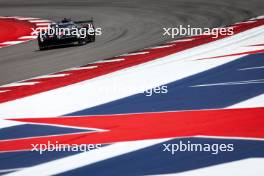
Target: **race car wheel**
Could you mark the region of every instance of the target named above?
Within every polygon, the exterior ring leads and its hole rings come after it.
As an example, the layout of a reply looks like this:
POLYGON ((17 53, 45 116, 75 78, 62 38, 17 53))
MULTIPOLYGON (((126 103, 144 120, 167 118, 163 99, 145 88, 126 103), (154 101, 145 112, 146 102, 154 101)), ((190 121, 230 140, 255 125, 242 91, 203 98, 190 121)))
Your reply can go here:
POLYGON ((46 45, 42 44, 44 43, 39 43, 39 50, 43 50, 47 48, 46 45))
POLYGON ((47 48, 48 47, 44 44, 45 43, 40 40, 40 37, 38 37, 38 42, 39 50, 43 50, 47 48))
POLYGON ((90 38, 90 42, 95 42, 95 35, 91 35, 90 38))
POLYGON ((81 47, 81 45, 86 45, 89 41, 89 36, 84 37, 86 38, 81 38, 78 42, 78 43, 81 47))
POLYGON ((86 39, 82 39, 78 41, 78 45, 81 46, 87 44, 87 40, 86 39))

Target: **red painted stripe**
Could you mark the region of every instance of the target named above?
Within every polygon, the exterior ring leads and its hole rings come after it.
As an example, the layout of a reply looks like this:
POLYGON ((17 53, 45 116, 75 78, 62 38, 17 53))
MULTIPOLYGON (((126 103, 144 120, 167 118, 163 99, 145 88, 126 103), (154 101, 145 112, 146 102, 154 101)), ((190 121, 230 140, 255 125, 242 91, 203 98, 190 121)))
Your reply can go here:
MULTIPOLYGON (((204 44, 221 39, 227 37, 220 34, 218 38, 212 38, 213 36, 203 35, 199 36, 194 36, 195 40, 188 41, 169 43, 175 46, 165 48, 147 49, 139 52, 149 52, 148 54, 144 54, 128 56, 123 56, 112 58, 110 59, 116 59, 121 58, 125 59, 124 61, 116 62, 103 63, 89 64, 85 66, 90 66, 95 65, 99 67, 89 70, 75 70, 60 72, 57 74, 66 73, 71 73, 67 76, 58 78, 40 79, 32 79, 26 81, 38 81, 41 83, 30 86, 11 87, 7 88, 3 87, 0 87, 0 91, 8 89, 9 91, 0 93, 0 103, 1 103, 21 98, 35 94, 65 86, 93 78, 126 68, 140 64, 157 59, 188 49, 204 44)), ((234 35, 244 31, 260 26, 264 24, 264 20, 257 20, 252 23, 248 23, 233 25, 234 29, 234 35)))
POLYGON ((0 141, 0 151, 28 150, 32 148, 31 144, 47 144, 47 140, 53 143, 57 142, 63 144, 96 144, 111 143, 125 141, 131 141, 147 139, 153 139, 177 137, 192 136, 198 135, 215 136, 251 138, 264 138, 264 120, 263 116, 264 112, 264 108, 247 108, 243 109, 234 109, 208 110, 173 112, 150 113, 138 114, 115 115, 93 116, 67 117, 17 119, 17 121, 49 125, 64 125, 72 127, 93 128, 108 130, 104 132, 92 132, 77 134, 71 134, 54 136, 38 137, 25 139, 7 140, 0 141))
MULTIPOLYGON (((4 42, 11 41, 16 41, 20 40, 17 38, 24 36, 30 36, 32 31, 31 28, 35 28, 35 25, 27 21, 14 19, 12 18, 0 18, 0 27, 1 25, 0 32, 0 44, 4 42)), ((7 46, 2 44, 1 46, 7 46)))

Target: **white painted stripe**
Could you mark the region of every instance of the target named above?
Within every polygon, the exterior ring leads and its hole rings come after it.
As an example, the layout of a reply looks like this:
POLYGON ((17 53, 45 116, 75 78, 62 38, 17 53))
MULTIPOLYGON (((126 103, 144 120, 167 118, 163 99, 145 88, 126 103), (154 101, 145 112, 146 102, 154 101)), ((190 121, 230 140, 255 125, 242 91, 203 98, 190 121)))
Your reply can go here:
POLYGON ((166 42, 169 43, 173 43, 186 42, 195 40, 195 38, 188 38, 186 39, 179 39, 172 41, 166 42))
POLYGON ((43 20, 39 19, 41 20, 37 19, 39 20, 31 20, 28 22, 35 23, 51 23, 53 21, 47 20, 43 20))
POLYGON ((98 66, 88 66, 86 67, 78 67, 67 69, 64 71, 69 71, 82 70, 86 70, 98 68, 98 66))
POLYGON ((38 30, 45 30, 49 29, 49 26, 45 27, 37 27, 38 30))
POLYGON ((257 176, 264 175, 263 164, 264 166, 264 159, 262 158, 252 158, 248 159, 245 159, 222 164, 220 164, 212 166, 208 166, 204 168, 196 169, 194 170, 177 173, 167 174, 158 174, 161 176, 222 176, 226 175, 239 176, 257 176))
POLYGON ((8 18, 6 19, 13 18, 22 18, 18 16, 2 16, 2 18, 8 18))
POLYGON ((150 52, 138 52, 134 53, 130 53, 121 55, 119 56, 130 56, 139 55, 148 54, 150 52))
POLYGON ((2 93, 10 91, 11 90, 0 90, 0 93, 2 93))
POLYGON ((252 70, 259 69, 263 69, 264 67, 264 66, 261 66, 257 67, 250 67, 246 68, 238 69, 239 71, 252 70))
POLYGON ((37 26, 48 26, 52 23, 36 23, 37 26))
POLYGON ((229 107, 230 108, 249 108, 260 107, 264 107, 264 94, 261 94, 261 95, 254 97, 242 102, 236 104, 229 107))
POLYGON ((93 62, 94 64, 99 63, 105 63, 118 62, 126 60, 122 58, 120 59, 112 59, 104 60, 93 62))
MULTIPOLYGON (((8 120, 4 120, 0 119, 0 129, 1 129, 14 126, 26 124, 23 122, 14 121, 8 120)), ((5 117, 8 118, 10 117, 5 117)))
POLYGON ((251 20, 264 19, 264 15, 256 17, 255 18, 251 18, 251 20))
POLYGON ((24 168, 14 168, 12 169, 2 169, 1 168, 0 173, 4 173, 18 171, 19 170, 26 169, 24 168))
POLYGON ((64 77, 69 75, 71 74, 53 74, 49 75, 47 75, 39 76, 31 79, 40 79, 53 78, 64 77))
POLYGON ((209 84, 205 84, 190 86, 191 87, 204 87, 219 86, 228 86, 235 85, 254 84, 259 84, 264 83, 264 79, 259 79, 257 80, 253 80, 239 81, 229 82, 215 83, 209 84))
POLYGON ((236 24, 248 24, 256 22, 255 20, 250 20, 252 21, 247 21, 235 23, 236 24))
MULTIPOLYGON (((21 20, 38 20, 40 18, 28 17, 15 17, 16 19, 21 20)), ((12 17, 11 16, 11 18, 12 18, 12 17)))
POLYGON ((23 37, 19 37, 19 39, 36 39, 38 37, 36 36, 21 36, 23 37))
POLYGON ((7 45, 13 45, 25 42, 23 41, 7 41, 0 44, 7 45))
POLYGON ((164 48, 173 47, 175 45, 173 44, 171 45, 166 45, 154 47, 146 48, 149 49, 159 49, 164 48))
POLYGON ((28 86, 37 84, 40 82, 16 82, 18 83, 13 83, 1 86, 0 87, 9 87, 24 86, 28 86))
POLYGON ((85 152, 71 156, 59 159, 42 164, 27 168, 20 171, 14 172, 15 173, 6 174, 6 176, 21 176, 36 175, 37 172, 39 176, 55 175, 58 174, 75 169, 85 166, 108 159, 119 156, 124 154, 142 149, 151 146, 165 142, 171 139, 166 138, 168 139, 145 140, 136 141, 128 142, 123 142, 117 143, 97 149, 92 150, 88 152, 85 152))
POLYGON ((40 18, 31 17, 27 17, 15 16, 1 16, 1 18, 10 19, 24 20, 39 20, 40 18))

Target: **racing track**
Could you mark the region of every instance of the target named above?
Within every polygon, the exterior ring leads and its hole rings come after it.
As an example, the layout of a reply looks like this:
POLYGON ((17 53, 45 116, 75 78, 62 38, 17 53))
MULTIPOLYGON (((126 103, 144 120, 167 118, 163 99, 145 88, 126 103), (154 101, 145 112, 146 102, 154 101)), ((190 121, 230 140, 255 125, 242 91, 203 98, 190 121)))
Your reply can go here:
POLYGON ((4 0, 0 0, 0 16, 15 16, 36 17, 53 20, 58 20, 64 17, 70 17, 74 20, 84 20, 93 17, 95 20, 95 26, 103 28, 103 35, 98 37, 96 42, 92 44, 80 47, 61 48, 38 52, 36 41, 33 41, 10 47, 0 49, 0 85, 54 72, 67 68, 86 64, 94 61, 112 57, 121 54, 164 42, 170 39, 162 37, 163 27, 174 27, 178 25, 190 25, 194 27, 200 26, 205 27, 213 27, 230 24, 255 16, 262 15, 264 11, 264 0, 220 0, 133 0, 89 0, 85 1, 63 0, 59 0, 55 1, 51 0, 29 0, 22 2, 18 0, 10 0, 7 2, 4 0))

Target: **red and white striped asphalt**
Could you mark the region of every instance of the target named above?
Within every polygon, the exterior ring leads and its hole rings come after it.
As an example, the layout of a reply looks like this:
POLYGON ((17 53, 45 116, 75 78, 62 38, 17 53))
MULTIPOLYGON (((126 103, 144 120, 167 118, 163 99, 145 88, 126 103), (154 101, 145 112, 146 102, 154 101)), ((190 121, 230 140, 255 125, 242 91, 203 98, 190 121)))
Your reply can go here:
POLYGON ((32 35, 33 29, 40 28, 48 28, 52 21, 39 18, 28 17, 12 16, 7 16, 9 17, 4 16, 0 16, 0 27, 1 25, 0 32, 0 48, 6 47, 26 42, 37 38, 37 35, 32 35))

